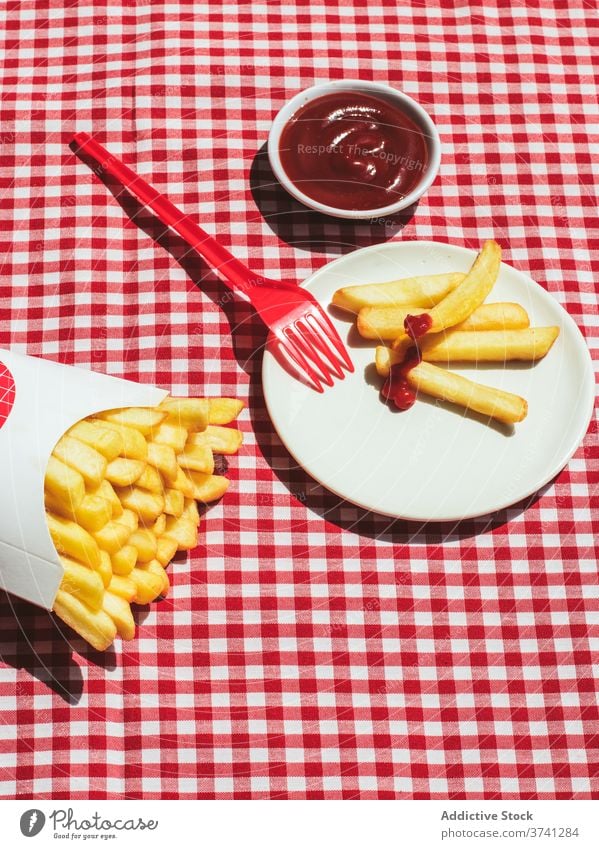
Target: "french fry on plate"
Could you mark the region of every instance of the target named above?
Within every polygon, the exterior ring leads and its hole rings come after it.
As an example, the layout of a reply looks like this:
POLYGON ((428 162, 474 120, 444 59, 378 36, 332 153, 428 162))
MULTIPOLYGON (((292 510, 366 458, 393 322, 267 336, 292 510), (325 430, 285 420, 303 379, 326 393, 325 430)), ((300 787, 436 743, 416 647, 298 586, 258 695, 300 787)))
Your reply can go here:
MULTIPOLYGON (((418 315, 424 313, 426 309, 410 306, 402 307, 366 307, 359 311, 357 323, 357 330, 363 338, 381 341, 392 341, 405 333, 404 322, 408 315, 418 315)), ((473 331, 518 329, 527 328, 530 323, 526 310, 518 304, 510 303, 493 303, 480 305, 466 320, 451 329, 473 331)))
MULTIPOLYGON (((540 359, 546 355, 559 335, 559 327, 543 327, 501 331, 471 331, 451 330, 446 332, 423 337, 417 344, 424 361, 448 364, 452 362, 496 363, 505 363, 511 361, 525 361, 532 362, 540 359)), ((376 369, 379 375, 386 377, 391 366, 402 362, 407 351, 414 343, 408 339, 401 348, 391 349, 384 346, 377 346, 375 356, 376 369)))
POLYGON ((408 384, 417 391, 493 418, 508 425, 521 421, 526 417, 528 408, 526 400, 514 394, 480 384, 426 362, 422 362, 409 370, 406 377, 408 384))
POLYGON ((483 245, 482 249, 464 279, 445 297, 426 313, 407 317, 404 323, 405 333, 400 335, 393 346, 399 348, 405 336, 419 338, 427 333, 435 333, 463 322, 481 305, 492 289, 499 273, 501 258, 501 248, 494 240, 488 240, 483 245))

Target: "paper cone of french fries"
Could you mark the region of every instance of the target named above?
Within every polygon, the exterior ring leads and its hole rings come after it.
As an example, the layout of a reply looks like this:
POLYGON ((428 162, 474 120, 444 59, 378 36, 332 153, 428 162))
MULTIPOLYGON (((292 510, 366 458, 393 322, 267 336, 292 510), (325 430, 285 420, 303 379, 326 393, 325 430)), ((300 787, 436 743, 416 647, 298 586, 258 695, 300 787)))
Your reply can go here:
POLYGON ((158 405, 168 395, 165 391, 78 368, 65 366, 41 359, 16 354, 0 349, 0 374, 11 374, 14 382, 14 404, 12 390, 7 404, 5 395, 0 417, 0 588, 48 610, 52 608, 64 571, 48 530, 44 502, 44 479, 47 463, 56 443, 68 429, 85 417, 106 410, 130 406, 147 407, 158 405))

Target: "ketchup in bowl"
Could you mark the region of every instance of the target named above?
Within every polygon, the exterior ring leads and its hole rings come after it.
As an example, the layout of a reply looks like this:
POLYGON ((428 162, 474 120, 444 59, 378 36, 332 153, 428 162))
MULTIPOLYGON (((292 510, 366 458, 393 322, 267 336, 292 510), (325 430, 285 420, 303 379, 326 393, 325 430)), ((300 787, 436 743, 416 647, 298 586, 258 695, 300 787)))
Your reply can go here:
POLYGON ((365 210, 382 208, 400 201, 417 186, 426 169, 428 158, 427 144, 420 127, 397 106, 381 98, 360 92, 343 90, 311 100, 296 112, 282 130, 279 146, 281 164, 288 177, 298 189, 313 200, 331 207, 349 210, 365 210))

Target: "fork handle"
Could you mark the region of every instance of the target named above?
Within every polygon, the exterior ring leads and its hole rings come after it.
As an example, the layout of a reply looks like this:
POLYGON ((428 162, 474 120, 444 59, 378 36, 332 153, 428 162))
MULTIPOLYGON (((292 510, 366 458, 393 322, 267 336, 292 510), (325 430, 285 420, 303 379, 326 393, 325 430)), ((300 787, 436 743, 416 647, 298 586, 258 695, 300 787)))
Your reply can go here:
POLYGON ((99 167, 95 174, 105 172, 113 177, 144 205, 150 208, 164 225, 172 228, 189 246, 200 254, 218 273, 231 290, 239 290, 251 299, 251 290, 265 279, 254 273, 225 249, 218 241, 208 234, 189 216, 181 211, 167 198, 86 133, 74 134, 73 140, 81 151, 85 152, 97 162, 99 167))

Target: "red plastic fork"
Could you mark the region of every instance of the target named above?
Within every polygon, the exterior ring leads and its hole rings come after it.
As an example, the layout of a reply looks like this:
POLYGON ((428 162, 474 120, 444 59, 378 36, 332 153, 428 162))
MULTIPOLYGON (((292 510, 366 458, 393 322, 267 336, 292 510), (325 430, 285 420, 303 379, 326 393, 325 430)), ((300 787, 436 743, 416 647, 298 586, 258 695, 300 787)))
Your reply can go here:
POLYGON ((310 383, 319 393, 324 391, 323 384, 333 386, 333 377, 344 379, 343 368, 352 373, 354 369, 343 343, 330 319, 312 294, 294 283, 271 280, 253 273, 163 195, 86 133, 78 133, 72 138, 79 149, 97 162, 96 174, 107 173, 119 182, 144 205, 150 208, 164 225, 172 228, 189 246, 200 254, 219 274, 222 280, 231 290, 243 293, 249 300, 264 323, 276 337, 281 348, 310 383))

